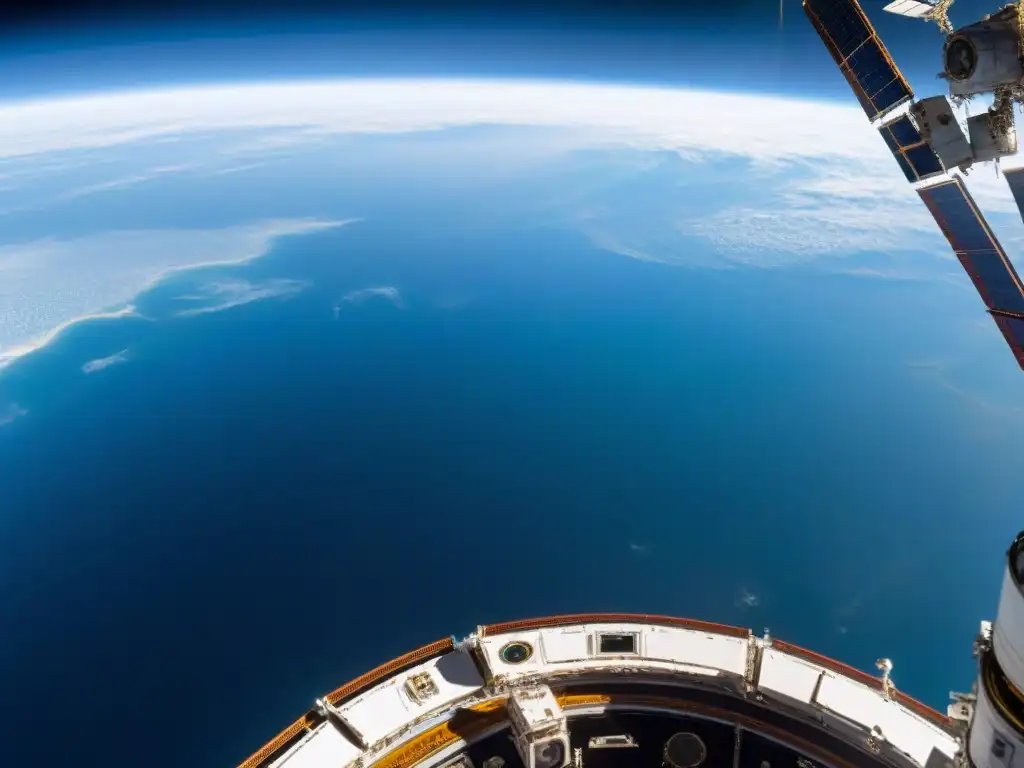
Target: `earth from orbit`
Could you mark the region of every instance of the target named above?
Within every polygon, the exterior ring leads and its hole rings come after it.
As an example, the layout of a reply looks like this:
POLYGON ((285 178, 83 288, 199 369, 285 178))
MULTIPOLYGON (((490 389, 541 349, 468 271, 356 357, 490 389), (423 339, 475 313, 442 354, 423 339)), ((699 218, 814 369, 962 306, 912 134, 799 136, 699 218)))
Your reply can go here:
MULTIPOLYGON (((343 80, 175 88, 0 104, 0 563, 0 676, 7 691, 0 765, 107 765, 112 747, 126 765, 234 765, 337 684, 413 647, 493 621, 584 610, 665 613, 752 626, 866 669, 889 655, 899 687, 944 711, 947 691, 972 680, 971 638, 994 609, 1000 554, 1016 527, 1024 404, 1017 365, 931 218, 858 108, 793 97, 546 81, 343 80), (58 736, 43 732, 59 714, 58 736)), ((1024 247, 1024 226, 1003 181, 989 168, 974 171, 968 184, 1011 255, 1024 247)))

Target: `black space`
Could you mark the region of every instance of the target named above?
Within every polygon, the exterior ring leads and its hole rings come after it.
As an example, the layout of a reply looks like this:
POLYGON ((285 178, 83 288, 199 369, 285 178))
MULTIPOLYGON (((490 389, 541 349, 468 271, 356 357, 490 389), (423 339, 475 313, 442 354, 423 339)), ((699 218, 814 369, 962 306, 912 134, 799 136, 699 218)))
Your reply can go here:
POLYGON ((773 0, 737 0, 728 4, 696 0, 547 0, 484 0, 475 3, 468 0, 382 0, 194 0, 39 0, 31 3, 8 4, 0 14, 3 21, 0 30, 7 38, 28 34, 36 36, 73 31, 102 31, 179 28, 195 32, 205 27, 230 28, 272 25, 275 31, 298 29, 326 19, 347 22, 354 26, 390 27, 396 25, 492 26, 502 24, 539 28, 608 28, 669 23, 683 19, 715 19, 736 22, 773 4, 773 0))

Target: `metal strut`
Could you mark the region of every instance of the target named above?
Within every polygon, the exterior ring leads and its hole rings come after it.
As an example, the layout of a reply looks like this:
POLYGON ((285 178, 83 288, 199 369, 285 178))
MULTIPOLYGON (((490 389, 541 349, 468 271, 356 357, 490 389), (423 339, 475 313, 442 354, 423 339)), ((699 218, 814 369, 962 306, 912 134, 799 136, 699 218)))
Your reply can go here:
POLYGON ((935 5, 933 10, 929 11, 925 16, 926 19, 934 21, 945 35, 950 35, 955 31, 948 17, 948 10, 955 0, 938 0, 935 5))

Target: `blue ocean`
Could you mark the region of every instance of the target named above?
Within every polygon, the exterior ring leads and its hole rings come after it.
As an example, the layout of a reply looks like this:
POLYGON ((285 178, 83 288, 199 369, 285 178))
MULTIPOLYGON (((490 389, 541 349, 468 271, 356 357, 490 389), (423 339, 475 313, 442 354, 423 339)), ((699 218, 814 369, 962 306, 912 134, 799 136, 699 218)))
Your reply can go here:
POLYGON ((1014 471, 1001 430, 979 439, 973 406, 902 356, 943 350, 947 321, 933 311, 959 294, 954 286, 923 293, 911 282, 870 280, 814 270, 675 269, 599 250, 575 231, 425 216, 406 215, 277 241, 268 255, 248 265, 179 272, 137 298, 138 317, 83 323, 4 373, 5 392, 30 412, 6 427, 0 445, 4 552, 0 573, 3 765, 232 765, 242 759, 331 688, 415 646, 489 622, 554 613, 609 611, 664 613, 745 625, 871 670, 879 655, 893 658, 897 686, 940 709, 952 684, 968 689, 974 671, 969 649, 979 620, 993 615, 1002 548, 1013 530, 1014 471), (186 318, 172 315, 199 282, 301 280, 303 291, 186 318), (128 347, 130 361, 85 377, 82 363, 128 347))

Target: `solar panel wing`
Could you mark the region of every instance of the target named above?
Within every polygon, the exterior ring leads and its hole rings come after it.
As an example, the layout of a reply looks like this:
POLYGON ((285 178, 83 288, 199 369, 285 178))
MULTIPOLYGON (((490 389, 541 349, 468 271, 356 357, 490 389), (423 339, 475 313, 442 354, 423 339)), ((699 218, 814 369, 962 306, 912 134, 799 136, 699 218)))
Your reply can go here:
POLYGON ((908 115, 904 115, 878 129, 880 134, 899 164, 909 182, 921 181, 944 172, 944 168, 939 158, 930 145, 924 139, 908 115))
POLYGON ((1019 362, 1024 354, 1024 328, 1019 320, 1024 317, 1024 287, 1012 264, 959 177, 917 190, 923 201, 932 214, 1001 330, 1019 362))
POLYGON ((922 18, 935 10, 935 4, 934 0, 895 0, 884 7, 883 10, 895 14, 912 18, 922 18))
POLYGON ((853 90, 863 109, 871 120, 912 98, 913 94, 908 83, 895 65, 857 0, 804 0, 803 4, 805 12, 853 90))
POLYGON ((904 115, 899 118, 889 123, 885 126, 891 134, 896 143, 903 148, 919 144, 924 141, 923 137, 908 115, 904 115))
POLYGON ((1020 367, 1024 370, 1024 318, 993 313, 993 318, 1014 354, 1020 367))
POLYGON ((1004 175, 1009 186, 1022 217, 1024 220, 1024 168, 1005 171, 1004 175))

